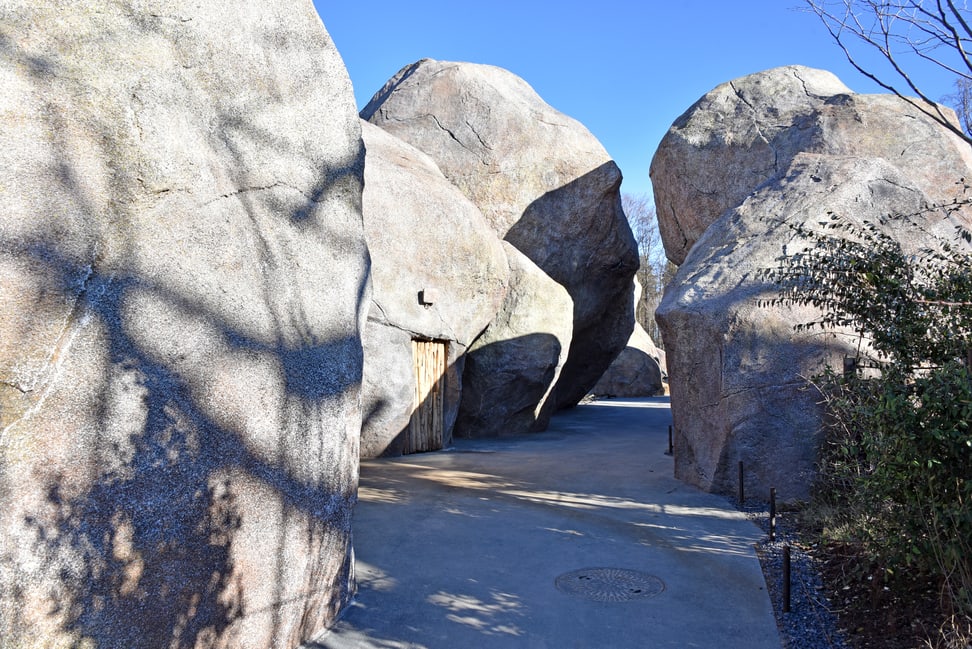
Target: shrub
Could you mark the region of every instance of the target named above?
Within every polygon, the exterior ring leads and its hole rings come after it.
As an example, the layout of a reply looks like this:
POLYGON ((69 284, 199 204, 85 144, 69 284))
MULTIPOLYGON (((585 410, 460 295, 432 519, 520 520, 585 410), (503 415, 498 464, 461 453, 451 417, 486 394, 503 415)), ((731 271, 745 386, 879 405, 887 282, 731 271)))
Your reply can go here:
MULTIPOLYGON (((823 396, 830 417, 815 490, 816 504, 827 508, 830 526, 860 546, 889 576, 902 571, 938 576, 949 614, 972 616, 972 333, 972 254, 956 243, 936 239, 933 246, 906 253, 898 241, 884 232, 886 221, 856 225, 831 213, 822 231, 796 225, 796 238, 809 244, 803 251, 781 257, 779 266, 765 273, 781 288, 775 303, 818 306, 822 315, 817 321, 798 324, 797 329, 851 330, 857 335, 858 351, 847 369, 829 368, 811 380, 823 396)), ((962 229, 957 233, 968 242, 972 237, 962 229)))

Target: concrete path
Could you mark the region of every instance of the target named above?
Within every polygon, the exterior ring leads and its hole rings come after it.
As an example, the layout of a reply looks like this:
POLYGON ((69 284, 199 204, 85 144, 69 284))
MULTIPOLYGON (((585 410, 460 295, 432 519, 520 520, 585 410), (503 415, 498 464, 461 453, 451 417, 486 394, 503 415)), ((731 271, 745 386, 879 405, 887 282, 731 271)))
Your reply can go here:
POLYGON ((606 648, 660 648, 779 649, 781 643, 753 544, 762 536, 758 528, 720 497, 705 494, 672 478, 672 457, 665 455, 670 414, 667 398, 598 401, 556 415, 547 433, 494 440, 458 440, 451 451, 364 462, 354 525, 358 596, 338 624, 307 649, 606 648))

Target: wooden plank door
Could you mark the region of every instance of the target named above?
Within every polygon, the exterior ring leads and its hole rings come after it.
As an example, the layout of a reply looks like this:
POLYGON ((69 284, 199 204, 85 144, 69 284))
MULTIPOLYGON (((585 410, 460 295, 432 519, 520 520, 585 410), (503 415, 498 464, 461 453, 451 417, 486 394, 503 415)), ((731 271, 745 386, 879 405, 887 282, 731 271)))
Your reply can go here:
POLYGON ((404 450, 406 454, 442 449, 443 444, 444 412, 444 385, 446 370, 447 344, 441 341, 412 340, 416 385, 416 398, 415 407, 410 422, 408 436, 404 450))

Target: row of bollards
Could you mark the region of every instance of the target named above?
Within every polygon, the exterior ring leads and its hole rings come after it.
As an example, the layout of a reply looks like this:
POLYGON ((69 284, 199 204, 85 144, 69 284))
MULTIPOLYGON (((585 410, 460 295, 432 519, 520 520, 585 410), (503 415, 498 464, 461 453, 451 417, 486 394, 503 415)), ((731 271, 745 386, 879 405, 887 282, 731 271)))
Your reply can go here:
MULTIPOLYGON (((791 550, 789 544, 783 546, 782 577, 782 611, 788 614, 791 610, 791 550)), ((776 488, 772 486, 770 490, 769 507, 769 541, 774 544, 776 540, 777 519, 776 488)), ((743 461, 738 462, 738 500, 740 508, 744 508, 745 500, 745 474, 743 461)), ((668 449, 666 454, 673 455, 673 427, 669 424, 668 431, 668 449)))
MULTIPOLYGON (((782 579, 782 611, 787 614, 791 609, 791 550, 789 544, 783 546, 782 579)), ((769 541, 773 544, 776 540, 777 517, 776 496, 776 488, 772 486, 770 490, 769 509, 769 541)), ((744 506, 745 500, 744 478, 745 480, 744 464, 741 460, 738 464, 739 480, 738 493, 740 508, 744 506)))

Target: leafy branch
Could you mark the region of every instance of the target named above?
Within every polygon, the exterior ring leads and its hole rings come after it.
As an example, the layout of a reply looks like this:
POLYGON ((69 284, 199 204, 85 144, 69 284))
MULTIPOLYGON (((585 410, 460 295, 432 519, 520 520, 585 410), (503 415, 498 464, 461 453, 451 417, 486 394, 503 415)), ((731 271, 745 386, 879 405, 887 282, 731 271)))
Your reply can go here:
MULTIPOLYGON (((778 296, 762 301, 762 305, 811 305, 822 314, 812 322, 797 324, 796 329, 852 330, 872 357, 866 372, 828 367, 809 381, 819 389, 829 414, 815 495, 819 511, 829 511, 828 529, 843 529, 842 542, 856 543, 891 583, 905 573, 934 575, 941 581, 947 614, 972 620, 972 455, 972 252, 960 242, 972 243, 968 229, 957 225, 954 242, 924 232, 914 217, 923 216, 927 225, 935 216, 931 207, 919 215, 887 217, 861 225, 831 212, 822 221, 791 226, 799 251, 784 254, 761 274, 778 285, 778 296), (909 231, 921 232, 925 245, 909 252, 901 242, 909 231)), ((962 198, 938 213, 947 216, 970 202, 962 198)))

